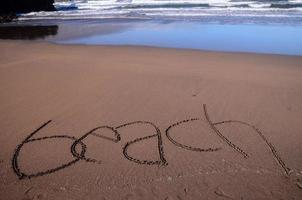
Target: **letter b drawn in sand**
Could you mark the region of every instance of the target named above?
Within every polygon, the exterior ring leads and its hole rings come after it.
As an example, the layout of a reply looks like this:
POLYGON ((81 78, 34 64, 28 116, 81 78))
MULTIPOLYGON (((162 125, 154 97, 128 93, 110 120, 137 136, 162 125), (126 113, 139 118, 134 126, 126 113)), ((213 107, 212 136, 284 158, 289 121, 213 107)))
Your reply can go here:
MULTIPOLYGON (((95 159, 86 157, 85 155, 87 148, 86 144, 85 144, 81 141, 84 140, 90 134, 95 136, 97 135, 93 132, 96 130, 101 129, 109 129, 115 132, 117 137, 116 140, 120 141, 120 137, 118 133, 111 127, 106 126, 100 127, 95 128, 88 132, 78 139, 78 138, 72 136, 64 135, 56 135, 48 136, 37 138, 32 139, 37 133, 48 125, 53 121, 49 120, 34 131, 28 136, 17 146, 13 155, 12 162, 12 167, 16 175, 21 179, 37 177, 47 175, 69 167, 74 164, 81 160, 94 163, 98 162, 100 162, 95 159), (61 139, 66 139, 74 141, 70 148, 72 155, 74 159, 68 162, 62 164, 54 168, 49 169, 42 171, 36 172, 31 174, 27 174, 23 172, 20 168, 18 160, 19 158, 20 152, 24 146, 30 143, 35 142, 40 142, 44 140, 63 140, 61 139), (77 145, 81 147, 81 151, 79 153, 76 149, 77 145)), ((103 136, 98 136, 101 137, 103 136)))
MULTIPOLYGON (((20 151, 21 151, 23 146, 30 143, 45 140, 52 140, 65 139, 72 140, 76 141, 77 139, 74 137, 66 135, 56 135, 37 138, 31 139, 34 135, 36 135, 39 131, 47 126, 51 121, 52 120, 49 120, 34 131, 29 135, 16 147, 12 160, 12 166, 15 173, 19 178, 20 179, 31 178, 41 176, 59 171, 76 163, 81 159, 77 157, 77 158, 74 159, 57 167, 43 171, 38 172, 30 174, 26 174, 20 169, 18 161, 20 151)), ((86 149, 86 145, 80 142, 81 148, 80 156, 79 157, 84 157, 84 156, 86 149)))

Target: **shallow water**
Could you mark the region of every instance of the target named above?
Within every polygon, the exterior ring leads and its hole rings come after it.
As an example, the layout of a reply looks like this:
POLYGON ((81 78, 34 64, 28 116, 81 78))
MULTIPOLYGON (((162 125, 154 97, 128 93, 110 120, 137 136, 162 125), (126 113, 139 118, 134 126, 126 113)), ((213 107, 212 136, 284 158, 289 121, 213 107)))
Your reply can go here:
MULTIPOLYGON (((71 44, 81 44, 94 45, 98 44, 115 45, 137 45, 163 47, 196 49, 216 51, 239 52, 247 52, 290 55, 302 55, 302 26, 259 25, 253 24, 207 24, 195 22, 171 22, 167 23, 153 22, 132 22, 130 23, 105 23, 93 26, 94 30, 86 34, 71 37, 71 39, 57 37, 50 40, 58 43, 71 44)), ((75 28, 70 25, 70 29, 75 28)), ((79 33, 81 31, 73 31, 79 33)))

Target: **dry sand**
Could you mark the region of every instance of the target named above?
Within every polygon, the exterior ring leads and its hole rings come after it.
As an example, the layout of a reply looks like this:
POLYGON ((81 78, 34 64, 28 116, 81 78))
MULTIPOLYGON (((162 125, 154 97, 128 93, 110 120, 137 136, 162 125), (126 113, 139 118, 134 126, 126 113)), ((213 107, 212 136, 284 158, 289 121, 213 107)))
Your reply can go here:
POLYGON ((302 199, 302 57, 229 53, 221 53, 140 47, 70 46, 24 42, 0 42, 0 199, 57 199, 94 199, 169 199, 302 199))

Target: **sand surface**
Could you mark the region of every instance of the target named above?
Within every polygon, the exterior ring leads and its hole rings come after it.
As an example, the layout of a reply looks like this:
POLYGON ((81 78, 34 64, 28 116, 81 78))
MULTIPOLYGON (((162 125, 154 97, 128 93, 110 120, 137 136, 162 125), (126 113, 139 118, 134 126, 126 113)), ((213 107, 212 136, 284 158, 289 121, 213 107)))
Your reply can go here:
POLYGON ((229 53, 221 53, 140 47, 68 46, 40 43, 20 42, 0 42, 0 200, 17 199, 23 200, 36 199, 77 200, 90 199, 97 200, 112 199, 158 199, 167 200, 208 199, 302 199, 302 57, 229 53))

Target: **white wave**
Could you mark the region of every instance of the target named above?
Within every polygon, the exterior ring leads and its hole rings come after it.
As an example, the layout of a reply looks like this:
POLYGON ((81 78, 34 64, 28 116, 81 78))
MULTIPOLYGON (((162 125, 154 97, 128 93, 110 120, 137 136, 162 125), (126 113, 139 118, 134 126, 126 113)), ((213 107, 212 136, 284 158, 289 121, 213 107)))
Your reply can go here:
MULTIPOLYGON (((170 16, 182 17, 189 16, 238 16, 254 16, 287 17, 302 17, 302 8, 300 7, 283 9, 284 8, 271 8, 271 3, 279 3, 274 1, 267 1, 264 3, 259 2, 242 0, 234 2, 230 0, 87 0, 85 1, 57 2, 54 4, 60 10, 52 12, 35 12, 21 15, 19 19, 20 20, 51 19, 95 19, 118 18, 146 17, 163 16, 161 17, 170 16), (77 7, 77 9, 63 11, 59 8, 70 7, 72 6, 77 7), (195 4, 208 4, 210 7, 204 6, 196 7, 195 4), (168 5, 175 5, 173 6, 166 6, 168 5)), ((289 3, 302 3, 302 0, 289 0, 289 3)))
POLYGON ((248 4, 251 8, 268 8, 272 5, 269 3, 252 3, 248 4))

